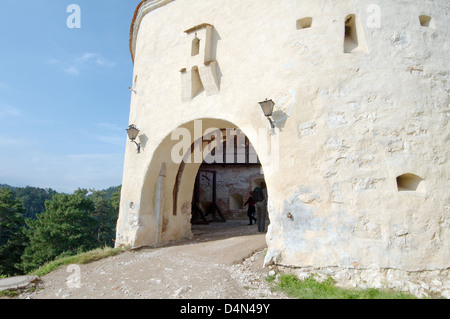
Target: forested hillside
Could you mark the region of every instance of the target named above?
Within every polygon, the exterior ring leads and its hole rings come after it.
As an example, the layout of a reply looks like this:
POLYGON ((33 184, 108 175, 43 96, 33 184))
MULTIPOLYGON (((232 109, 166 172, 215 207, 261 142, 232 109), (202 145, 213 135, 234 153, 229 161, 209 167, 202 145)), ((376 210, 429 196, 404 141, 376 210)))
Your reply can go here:
POLYGON ((33 187, 14 187, 0 183, 0 276, 9 276, 25 274, 62 255, 71 255, 79 252, 106 246, 114 246, 116 220, 118 215, 120 196, 120 186, 114 187, 99 191, 93 190, 79 189, 72 194, 59 193, 51 189, 45 189, 33 187))

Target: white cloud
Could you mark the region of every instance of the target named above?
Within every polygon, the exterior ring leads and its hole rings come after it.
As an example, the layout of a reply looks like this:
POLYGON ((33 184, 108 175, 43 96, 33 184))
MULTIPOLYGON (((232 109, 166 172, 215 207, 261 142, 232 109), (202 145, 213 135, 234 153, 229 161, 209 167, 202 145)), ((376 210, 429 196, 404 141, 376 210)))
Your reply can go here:
POLYGON ((47 60, 47 63, 50 64, 55 65, 60 63, 61 62, 57 59, 51 59, 47 60))
POLYGON ((102 57, 98 57, 96 60, 97 65, 104 66, 110 68, 115 66, 116 64, 115 62, 109 61, 109 60, 102 57))
POLYGON ((119 125, 112 123, 107 123, 103 122, 101 123, 96 123, 95 126, 104 134, 100 135, 95 135, 95 139, 102 143, 112 144, 118 146, 124 146, 126 142, 125 128, 119 126, 119 125))
POLYGON ((1 105, 0 103, 0 119, 2 119, 12 117, 20 117, 22 114, 20 110, 16 108, 9 105, 1 105))
POLYGON ((125 130, 125 128, 119 126, 119 125, 111 123, 101 122, 102 123, 97 123, 95 124, 98 128, 106 130, 110 130, 121 131, 125 130))
POLYGON ((118 146, 125 146, 125 141, 126 141, 123 137, 123 136, 112 135, 106 136, 108 135, 105 135, 101 136, 96 136, 95 139, 102 143, 110 144, 118 146))
POLYGON ((83 55, 75 59, 75 62, 79 64, 83 64, 92 63, 100 66, 109 67, 113 67, 117 64, 114 62, 110 61, 102 56, 101 54, 97 53, 84 53, 83 55))
POLYGON ((61 67, 64 72, 71 75, 80 75, 83 68, 90 68, 94 66, 98 67, 107 68, 113 68, 116 64, 115 62, 111 61, 104 57, 99 53, 93 53, 87 52, 67 62, 65 62, 55 58, 47 60, 47 64, 54 65, 61 67))
POLYGON ((22 146, 26 144, 27 143, 24 139, 7 137, 5 136, 0 136, 0 146, 4 147, 7 146, 11 146, 18 145, 22 146))
POLYGON ((81 64, 84 63, 90 59, 96 56, 95 55, 94 53, 84 53, 83 55, 75 59, 76 62, 81 64))
POLYGON ((76 66, 71 66, 69 67, 64 69, 65 72, 72 75, 79 75, 80 73, 80 71, 78 67, 76 66))

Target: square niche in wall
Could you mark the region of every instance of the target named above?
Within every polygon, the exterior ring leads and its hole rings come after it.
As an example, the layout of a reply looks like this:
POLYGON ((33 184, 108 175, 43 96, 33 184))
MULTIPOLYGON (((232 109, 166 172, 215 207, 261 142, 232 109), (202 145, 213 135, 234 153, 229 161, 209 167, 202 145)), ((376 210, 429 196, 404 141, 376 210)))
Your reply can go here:
POLYGON ((420 17, 419 15, 419 20, 422 27, 426 27, 434 29, 435 27, 434 21, 430 16, 426 15, 421 15, 420 17))
POLYGON ((297 20, 296 25, 296 26, 298 30, 310 28, 312 25, 312 17, 307 17, 297 20))
POLYGON ((425 188, 424 179, 414 174, 409 173, 398 176, 396 179, 397 181, 397 187, 398 191, 406 191, 421 192, 425 192, 425 188))

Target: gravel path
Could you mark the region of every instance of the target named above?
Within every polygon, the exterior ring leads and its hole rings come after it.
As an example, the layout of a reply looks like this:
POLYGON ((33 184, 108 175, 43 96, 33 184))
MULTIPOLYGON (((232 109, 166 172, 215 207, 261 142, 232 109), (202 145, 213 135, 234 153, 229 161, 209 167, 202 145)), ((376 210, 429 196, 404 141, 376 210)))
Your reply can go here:
POLYGON ((43 281, 42 288, 33 293, 22 294, 20 298, 45 299, 164 299, 222 299, 285 298, 285 296, 277 292, 272 293, 265 279, 269 269, 263 267, 266 244, 265 234, 258 234, 255 226, 248 226, 246 221, 229 221, 225 223, 212 223, 208 225, 193 225, 194 239, 186 242, 158 248, 148 248, 132 251, 85 265, 65 266, 41 278, 43 281), (79 273, 79 281, 75 275, 79 273))

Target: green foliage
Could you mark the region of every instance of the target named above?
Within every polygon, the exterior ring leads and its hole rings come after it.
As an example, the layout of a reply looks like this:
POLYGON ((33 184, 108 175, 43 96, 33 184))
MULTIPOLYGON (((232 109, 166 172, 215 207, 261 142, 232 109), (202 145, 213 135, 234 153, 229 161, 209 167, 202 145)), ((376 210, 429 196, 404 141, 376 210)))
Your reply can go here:
POLYGON ((20 201, 13 199, 13 192, 7 188, 1 188, 0 191, 0 275, 7 275, 11 276, 20 273, 20 269, 18 265, 21 259, 20 258, 25 248, 26 238, 22 231, 24 224, 24 219, 23 217, 25 210, 20 201))
POLYGON ((87 190, 78 189, 73 195, 63 194, 58 194, 53 196, 52 200, 45 202, 46 211, 39 215, 36 220, 27 219, 26 222, 29 228, 25 231, 30 241, 30 245, 26 249, 22 257, 24 270, 29 271, 61 255, 72 255, 78 252, 95 248, 97 244, 97 236, 98 221, 93 217, 95 208, 93 201, 87 197, 87 190))
POLYGON ((104 197, 107 199, 112 199, 116 194, 120 194, 121 186, 113 186, 103 190, 101 191, 104 193, 104 197))
POLYGON ((6 187, 10 189, 13 193, 13 198, 21 201, 26 211, 24 217, 27 218, 34 218, 45 210, 45 201, 51 199, 57 192, 51 189, 46 189, 28 186, 24 187, 15 187, 4 184, 0 184, 0 187, 6 187))
POLYGON ((27 186, 23 188, 15 188, 13 192, 14 192, 15 198, 21 200, 26 211, 25 218, 34 218, 45 210, 45 201, 49 200, 58 193, 51 189, 45 189, 27 186))
MULTIPOLYGON (((106 246, 114 246, 115 232, 116 224, 118 216, 118 209, 114 208, 115 204, 112 200, 107 198, 107 193, 104 191, 93 191, 90 197, 94 205, 94 211, 92 216, 96 219, 97 225, 96 233, 97 237, 97 247, 106 246)), ((116 196, 113 193, 112 196, 116 196)))
POLYGON ((297 276, 291 275, 281 274, 276 284, 273 277, 268 280, 275 285, 275 288, 284 292, 291 298, 302 299, 413 299, 416 297, 406 294, 375 289, 344 289, 335 286, 334 280, 330 277, 320 283, 312 276, 311 276, 303 281, 298 280, 297 276))
POLYGON ((111 204, 116 212, 120 211, 119 210, 120 200, 121 190, 121 186, 117 186, 115 191, 111 194, 111 199, 110 197, 111 203, 111 204))
POLYGON ((71 256, 57 258, 54 260, 45 264, 39 268, 29 274, 41 277, 54 270, 55 270, 64 265, 75 264, 82 265, 80 264, 85 264, 108 257, 117 255, 121 253, 127 249, 125 248, 114 248, 107 247, 101 248, 71 256))
POLYGON ((90 193, 86 190, 79 189, 72 194, 58 194, 55 190, 32 187, 14 187, 2 184, 5 188, 0 190, 0 276, 20 275, 29 272, 58 257, 65 257, 74 255, 82 251, 87 251, 99 247, 114 247, 115 231, 119 208, 121 186, 111 187, 102 191, 91 190, 90 193))

